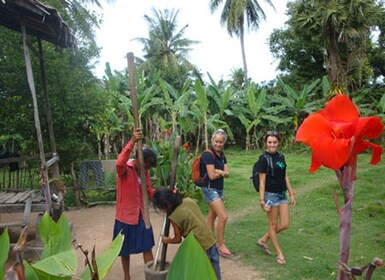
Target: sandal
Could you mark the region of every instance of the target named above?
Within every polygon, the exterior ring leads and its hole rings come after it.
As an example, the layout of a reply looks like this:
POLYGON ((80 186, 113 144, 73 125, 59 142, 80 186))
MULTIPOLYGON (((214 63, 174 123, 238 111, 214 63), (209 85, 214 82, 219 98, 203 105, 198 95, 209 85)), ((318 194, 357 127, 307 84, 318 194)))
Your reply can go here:
POLYGON ((272 255, 272 253, 269 249, 266 243, 264 242, 262 242, 258 240, 256 243, 256 245, 260 247, 263 251, 264 253, 268 255, 272 255))
POLYGON ((282 265, 286 264, 286 261, 284 257, 277 257, 276 259, 276 263, 280 265, 282 265))

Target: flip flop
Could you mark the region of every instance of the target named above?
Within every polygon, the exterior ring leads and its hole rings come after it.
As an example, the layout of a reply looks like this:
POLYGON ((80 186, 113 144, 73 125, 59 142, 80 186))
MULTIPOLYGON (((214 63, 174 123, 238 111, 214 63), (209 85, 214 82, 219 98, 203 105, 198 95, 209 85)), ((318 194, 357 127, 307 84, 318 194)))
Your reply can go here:
POLYGON ((260 247, 264 253, 268 255, 272 255, 272 253, 269 249, 266 243, 258 241, 257 240, 256 245, 260 247))
POLYGON ((286 261, 284 257, 277 257, 276 259, 276 263, 280 265, 282 265, 286 264, 286 261))

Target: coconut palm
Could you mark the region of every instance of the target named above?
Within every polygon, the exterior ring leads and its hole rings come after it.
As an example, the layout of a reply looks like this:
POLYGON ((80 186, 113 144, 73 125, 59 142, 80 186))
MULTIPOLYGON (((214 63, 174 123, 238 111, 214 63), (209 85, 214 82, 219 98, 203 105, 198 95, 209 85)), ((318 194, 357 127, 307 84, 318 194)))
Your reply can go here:
POLYGON ((188 61, 187 57, 192 45, 198 43, 198 41, 191 40, 184 37, 185 32, 188 25, 186 25, 180 29, 178 29, 177 18, 179 11, 165 9, 163 11, 152 8, 152 16, 146 15, 144 17, 149 27, 148 38, 141 37, 134 39, 144 44, 144 49, 143 47, 145 61, 140 65, 145 69, 150 71, 153 67, 157 70, 162 70, 162 78, 174 86, 179 85, 182 87, 189 72, 195 70, 195 67, 188 61))
MULTIPOLYGON (((244 76, 246 81, 248 77, 247 74, 247 67, 244 42, 245 21, 247 21, 248 28, 258 30, 260 21, 266 19, 266 16, 263 10, 258 1, 254 0, 236 1, 238 0, 226 0, 222 11, 221 18, 221 24, 226 25, 228 33, 232 36, 235 35, 240 38, 241 47, 243 63, 244 76)), ((219 5, 224 1, 221 0, 210 0, 211 13, 218 9, 219 5)), ((269 0, 264 1, 274 8, 273 3, 269 0)))

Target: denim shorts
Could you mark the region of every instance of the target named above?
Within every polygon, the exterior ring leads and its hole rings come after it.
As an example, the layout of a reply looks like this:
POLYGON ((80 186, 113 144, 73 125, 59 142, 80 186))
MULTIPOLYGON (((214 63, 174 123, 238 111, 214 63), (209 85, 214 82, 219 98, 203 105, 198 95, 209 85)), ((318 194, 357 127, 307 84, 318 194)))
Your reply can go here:
POLYGON ((212 188, 204 186, 202 188, 203 195, 207 203, 211 203, 211 202, 220 198, 223 202, 224 198, 224 190, 219 190, 215 188, 212 188))
POLYGON ((287 196, 286 195, 286 191, 282 192, 274 193, 270 192, 266 192, 264 193, 264 197, 265 203, 269 200, 273 202, 272 206, 278 206, 281 204, 287 204, 288 202, 287 196))

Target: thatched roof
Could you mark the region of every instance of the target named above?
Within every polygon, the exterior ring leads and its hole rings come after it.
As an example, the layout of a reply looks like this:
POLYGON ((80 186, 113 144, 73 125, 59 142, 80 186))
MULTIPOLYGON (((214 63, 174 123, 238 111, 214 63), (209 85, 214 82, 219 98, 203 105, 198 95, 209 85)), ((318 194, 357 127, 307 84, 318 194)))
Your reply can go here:
POLYGON ((24 23, 28 34, 50 42, 61 47, 75 47, 75 40, 68 25, 62 20, 57 10, 36 0, 0 0, 0 25, 3 25, 11 29, 21 32, 21 24, 24 23))

